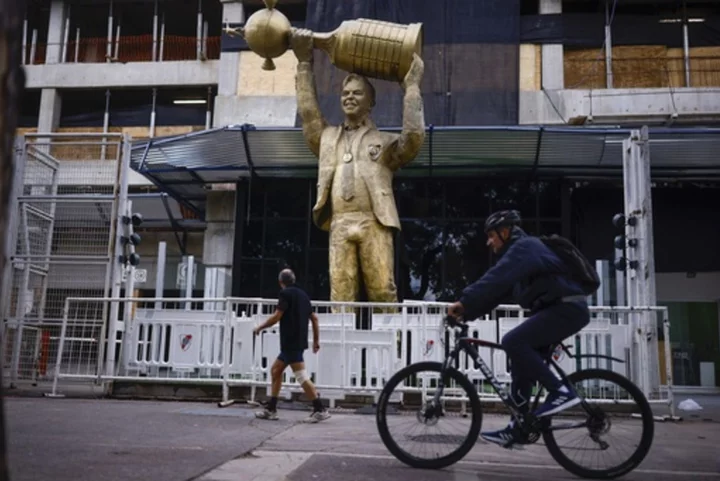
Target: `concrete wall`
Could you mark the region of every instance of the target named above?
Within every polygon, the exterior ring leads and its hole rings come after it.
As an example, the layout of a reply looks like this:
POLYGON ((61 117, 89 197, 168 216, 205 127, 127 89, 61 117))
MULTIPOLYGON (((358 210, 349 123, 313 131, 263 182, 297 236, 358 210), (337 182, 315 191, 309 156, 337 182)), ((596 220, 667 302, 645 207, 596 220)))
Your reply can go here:
POLYGON ((292 52, 288 52, 275 60, 276 70, 266 71, 261 69, 262 59, 253 52, 245 51, 236 56, 229 57, 227 61, 238 61, 236 77, 227 76, 228 80, 236 80, 233 85, 224 85, 219 88, 220 95, 216 98, 214 120, 215 126, 250 123, 259 126, 294 126, 296 114, 295 79, 297 60, 292 52))

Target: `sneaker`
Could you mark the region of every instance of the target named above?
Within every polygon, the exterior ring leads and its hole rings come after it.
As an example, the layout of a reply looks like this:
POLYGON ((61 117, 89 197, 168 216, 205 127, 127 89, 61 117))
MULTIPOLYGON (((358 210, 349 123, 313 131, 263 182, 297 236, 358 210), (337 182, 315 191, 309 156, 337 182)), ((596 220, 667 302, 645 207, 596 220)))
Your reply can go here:
POLYGON ((264 411, 259 411, 255 413, 256 418, 261 419, 273 420, 277 420, 279 419, 276 411, 271 411, 267 409, 262 410, 264 411))
POLYGON ((488 442, 496 444, 506 448, 510 447, 516 442, 516 438, 514 432, 514 428, 512 424, 509 424, 506 428, 497 431, 493 431, 481 432, 481 438, 488 442))
POLYGON ((317 423, 321 421, 325 420, 331 417, 330 413, 326 409, 321 411, 313 411, 308 418, 303 421, 306 423, 317 423))
POLYGON ((566 390, 564 391, 557 390, 549 393, 544 403, 535 411, 534 415, 539 418, 545 416, 553 415, 579 404, 582 400, 574 393, 566 390))

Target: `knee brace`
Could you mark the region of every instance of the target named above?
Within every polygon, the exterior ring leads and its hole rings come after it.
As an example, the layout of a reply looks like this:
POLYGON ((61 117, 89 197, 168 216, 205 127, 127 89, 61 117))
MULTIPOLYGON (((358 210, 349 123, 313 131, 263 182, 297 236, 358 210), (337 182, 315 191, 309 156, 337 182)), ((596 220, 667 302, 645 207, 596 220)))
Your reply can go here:
POLYGON ((311 379, 306 375, 306 371, 307 370, 304 369, 300 370, 294 371, 294 375, 298 383, 302 386, 303 383, 311 379))

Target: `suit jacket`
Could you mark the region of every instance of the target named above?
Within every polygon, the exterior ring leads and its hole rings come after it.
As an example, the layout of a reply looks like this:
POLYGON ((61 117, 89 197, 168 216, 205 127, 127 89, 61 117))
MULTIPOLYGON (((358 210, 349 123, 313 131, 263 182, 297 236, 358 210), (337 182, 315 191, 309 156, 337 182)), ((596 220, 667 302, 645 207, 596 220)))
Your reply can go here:
MULTIPOLYGON (((351 145, 351 152, 356 162, 361 162, 362 166, 358 172, 368 189, 374 214, 382 225, 400 230, 400 223, 392 187, 393 173, 414 158, 416 151, 406 153, 399 145, 402 135, 393 133, 378 131, 374 123, 368 119, 366 125, 360 127, 351 145)), ((317 201, 313 209, 313 221, 322 230, 329 231, 332 218, 330 200, 332 183, 338 163, 341 162, 342 152, 337 152, 344 145, 342 141, 343 125, 325 127, 320 138, 319 156, 319 168, 317 189, 317 201)))

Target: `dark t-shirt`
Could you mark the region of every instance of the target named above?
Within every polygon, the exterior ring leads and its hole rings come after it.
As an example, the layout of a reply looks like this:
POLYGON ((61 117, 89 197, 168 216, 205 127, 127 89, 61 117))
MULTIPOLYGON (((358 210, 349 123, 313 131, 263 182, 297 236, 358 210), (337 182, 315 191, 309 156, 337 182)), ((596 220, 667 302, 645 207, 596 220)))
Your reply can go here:
POLYGON ((295 286, 291 286, 281 290, 279 294, 278 304, 278 308, 284 311, 280 321, 280 345, 281 351, 301 351, 308 348, 308 327, 311 310, 311 301, 305 292, 301 289, 295 286))

